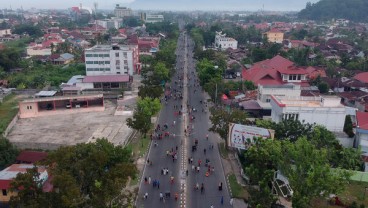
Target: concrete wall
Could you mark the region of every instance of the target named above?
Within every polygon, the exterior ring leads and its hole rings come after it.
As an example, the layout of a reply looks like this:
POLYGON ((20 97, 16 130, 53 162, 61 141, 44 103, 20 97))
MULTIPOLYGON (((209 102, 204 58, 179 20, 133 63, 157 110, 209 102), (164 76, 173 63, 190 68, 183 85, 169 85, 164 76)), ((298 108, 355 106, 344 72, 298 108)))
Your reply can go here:
POLYGON ((274 100, 271 100, 272 111, 271 114, 272 121, 277 123, 282 121, 283 114, 298 114, 298 120, 303 121, 303 120, 307 123, 313 124, 314 123, 324 126, 331 131, 338 132, 342 132, 346 115, 346 111, 345 107, 335 108, 321 107, 317 108, 309 107, 292 107, 288 106, 284 107, 280 107, 274 100))
POLYGON ((19 106, 19 114, 20 118, 24 118, 37 117, 39 109, 38 108, 38 103, 27 103, 29 102, 21 103, 20 101, 19 106))
POLYGON ((3 196, 2 191, 1 189, 0 192, 1 190, 0 195, 0 202, 6 202, 6 203, 10 201, 11 196, 15 196, 18 194, 14 192, 9 192, 9 190, 7 190, 7 195, 5 196, 3 196))
POLYGON ((6 138, 10 131, 14 126, 17 122, 19 118, 19 112, 17 115, 16 114, 10 123, 9 123, 7 127, 3 133, 3 137, 4 137, 6 138))

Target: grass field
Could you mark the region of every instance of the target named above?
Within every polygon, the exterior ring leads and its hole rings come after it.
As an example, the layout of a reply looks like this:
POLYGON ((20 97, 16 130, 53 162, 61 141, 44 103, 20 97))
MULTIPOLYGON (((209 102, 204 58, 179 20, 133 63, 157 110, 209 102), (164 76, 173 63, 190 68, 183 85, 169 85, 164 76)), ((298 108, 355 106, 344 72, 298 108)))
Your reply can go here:
POLYGON ((239 198, 247 200, 249 195, 245 188, 246 187, 243 187, 239 184, 237 183, 236 176, 233 174, 232 173, 229 177, 230 188, 232 192, 233 197, 235 198, 239 198))
MULTIPOLYGON (((366 182, 350 182, 350 184, 346 187, 345 191, 337 195, 339 199, 344 205, 348 206, 352 204, 355 201, 359 208, 359 206, 364 205, 364 207, 368 207, 368 183, 366 182)), ((322 198, 318 198, 312 202, 313 207, 330 208, 335 208, 340 207, 342 206, 330 205, 327 200, 327 199, 322 198)))
POLYGON ((221 156, 225 159, 229 158, 228 157, 228 150, 226 148, 226 144, 223 142, 219 144, 219 149, 221 156))
POLYGON ((10 122, 11 122, 14 117, 18 112, 18 100, 16 96, 12 94, 11 94, 4 98, 4 100, 3 103, 0 103, 0 136, 4 132, 10 122))

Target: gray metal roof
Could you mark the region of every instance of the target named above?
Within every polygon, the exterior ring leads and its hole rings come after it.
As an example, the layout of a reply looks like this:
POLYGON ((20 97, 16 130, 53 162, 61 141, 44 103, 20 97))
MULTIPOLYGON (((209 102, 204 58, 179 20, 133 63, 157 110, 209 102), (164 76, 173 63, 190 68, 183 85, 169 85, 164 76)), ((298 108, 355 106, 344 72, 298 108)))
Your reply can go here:
POLYGON ((34 95, 37 97, 50 97, 54 96, 57 92, 58 91, 41 91, 37 93, 34 95))

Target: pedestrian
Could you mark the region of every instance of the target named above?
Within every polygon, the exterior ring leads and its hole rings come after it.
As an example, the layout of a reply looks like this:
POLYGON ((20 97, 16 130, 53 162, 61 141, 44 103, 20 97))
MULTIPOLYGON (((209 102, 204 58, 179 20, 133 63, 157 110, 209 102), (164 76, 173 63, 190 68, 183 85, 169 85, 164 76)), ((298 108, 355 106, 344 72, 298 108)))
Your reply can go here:
POLYGON ((224 201, 223 196, 221 198, 221 205, 223 205, 224 201))
POLYGON ((151 177, 149 176, 148 180, 148 184, 151 184, 151 177))
POLYGON ((148 181, 147 177, 144 178, 145 184, 149 183, 148 182, 148 181))
POLYGON ((164 200, 163 199, 163 195, 162 192, 159 193, 160 201, 164 200))
POLYGON ((148 197, 148 195, 147 191, 144 195, 144 199, 147 199, 148 197))
POLYGON ((188 176, 188 168, 186 171, 186 176, 188 176))
POLYGON ((157 189, 160 189, 160 183, 158 179, 157 182, 157 189))
POLYGON ((192 169, 194 172, 195 169, 195 165, 192 165, 192 169))

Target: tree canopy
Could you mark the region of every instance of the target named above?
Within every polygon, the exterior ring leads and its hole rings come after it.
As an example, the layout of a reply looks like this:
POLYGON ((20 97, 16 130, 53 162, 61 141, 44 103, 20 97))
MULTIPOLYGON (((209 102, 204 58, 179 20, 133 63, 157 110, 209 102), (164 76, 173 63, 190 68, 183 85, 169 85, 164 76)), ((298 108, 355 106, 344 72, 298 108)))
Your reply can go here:
POLYGON ((316 3, 307 3, 306 8, 300 11, 298 15, 301 19, 319 20, 330 20, 333 18, 337 19, 338 18, 342 18, 351 20, 359 22, 364 22, 368 20, 368 15, 366 11, 368 10, 368 2, 365 0, 321 0, 316 3))
POLYGON ((4 169, 5 168, 9 165, 15 162, 15 160, 19 152, 17 148, 6 139, 0 136, 0 170, 4 169))
MULTIPOLYGON (((30 169, 24 174, 18 174, 11 184, 13 191, 18 191, 18 196, 11 198, 11 204, 17 207, 56 207, 60 208, 73 207, 111 207, 119 202, 114 199, 121 196, 122 189, 125 187, 129 177, 134 177, 136 172, 136 168, 131 159, 130 151, 120 146, 116 146, 104 139, 97 139, 95 143, 84 143, 73 146, 61 147, 58 150, 50 152, 45 162, 38 165, 44 165, 48 167, 49 174, 52 175, 52 183, 54 187, 53 191, 48 193, 40 191, 40 187, 34 179, 38 177, 36 169, 30 169)), ((127 204, 118 204, 123 207, 127 204)))

